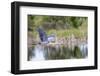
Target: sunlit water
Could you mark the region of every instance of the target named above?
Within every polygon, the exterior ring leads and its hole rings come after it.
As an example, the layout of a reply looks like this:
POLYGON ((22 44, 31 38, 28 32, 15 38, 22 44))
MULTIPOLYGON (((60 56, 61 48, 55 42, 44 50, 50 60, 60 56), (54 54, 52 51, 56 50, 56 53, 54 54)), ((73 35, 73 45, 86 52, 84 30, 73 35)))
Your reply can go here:
POLYGON ((48 46, 44 46, 40 44, 36 44, 38 45, 34 45, 33 47, 29 49, 28 56, 28 60, 31 61, 36 61, 40 60, 38 61, 43 60, 49 60, 64 59, 73 59, 86 58, 88 54, 87 44, 82 44, 78 46, 71 47, 63 46, 59 45, 61 46, 56 45, 55 47, 53 46, 54 47, 48 46))

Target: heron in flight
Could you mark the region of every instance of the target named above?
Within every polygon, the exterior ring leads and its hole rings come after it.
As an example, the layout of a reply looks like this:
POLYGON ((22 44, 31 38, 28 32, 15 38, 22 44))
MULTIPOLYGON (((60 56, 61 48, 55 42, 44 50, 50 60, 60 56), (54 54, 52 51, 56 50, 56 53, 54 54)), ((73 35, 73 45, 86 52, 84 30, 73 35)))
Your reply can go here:
POLYGON ((41 28, 38 28, 37 30, 39 34, 40 39, 42 43, 47 43, 45 44, 55 41, 55 35, 53 34, 47 36, 46 32, 41 28))

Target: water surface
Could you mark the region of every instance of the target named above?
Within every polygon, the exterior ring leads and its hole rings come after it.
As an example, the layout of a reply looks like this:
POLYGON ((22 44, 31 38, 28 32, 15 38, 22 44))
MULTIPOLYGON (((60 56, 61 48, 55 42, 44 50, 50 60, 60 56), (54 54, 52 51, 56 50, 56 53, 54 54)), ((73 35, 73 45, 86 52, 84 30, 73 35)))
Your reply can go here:
POLYGON ((33 45, 33 47, 28 49, 28 60, 31 61, 36 61, 40 60, 38 61, 43 60, 54 60, 58 59, 56 60, 61 59, 75 59, 86 58, 88 54, 87 44, 82 44, 78 46, 78 44, 76 47, 76 45, 72 47, 72 46, 59 45, 53 46, 48 46, 40 44, 36 44, 38 45, 33 45))

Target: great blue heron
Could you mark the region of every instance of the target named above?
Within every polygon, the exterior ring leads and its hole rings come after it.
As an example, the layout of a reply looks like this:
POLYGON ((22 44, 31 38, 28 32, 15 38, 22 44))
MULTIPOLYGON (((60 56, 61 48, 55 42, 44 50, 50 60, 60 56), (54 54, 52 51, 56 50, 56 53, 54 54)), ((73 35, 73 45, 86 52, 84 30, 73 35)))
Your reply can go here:
POLYGON ((55 41, 55 34, 52 34, 47 36, 46 32, 41 28, 38 28, 37 30, 39 34, 40 39, 42 43, 48 43, 54 41, 55 41))

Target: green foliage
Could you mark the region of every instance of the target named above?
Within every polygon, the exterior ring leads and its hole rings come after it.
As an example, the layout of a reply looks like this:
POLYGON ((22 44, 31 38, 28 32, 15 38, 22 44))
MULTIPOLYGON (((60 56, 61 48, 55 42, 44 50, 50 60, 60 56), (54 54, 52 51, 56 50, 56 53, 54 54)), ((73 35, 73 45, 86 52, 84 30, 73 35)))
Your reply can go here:
POLYGON ((34 29, 40 26, 41 27, 42 27, 48 30, 49 29, 58 29, 56 30, 63 29, 67 29, 73 27, 73 28, 77 28, 83 24, 87 19, 86 17, 77 17, 63 16, 40 16, 28 15, 28 28, 30 29, 34 29))
POLYGON ((54 33, 58 36, 56 37, 67 37, 73 34, 74 35, 76 36, 74 37, 80 37, 87 36, 87 25, 88 21, 87 23, 87 17, 80 17, 66 16, 47 16, 43 15, 45 16, 39 15, 28 15, 28 31, 32 32, 34 36, 35 37, 36 37, 38 33, 37 33, 36 29, 40 27, 41 27, 45 30, 48 35, 54 33))

